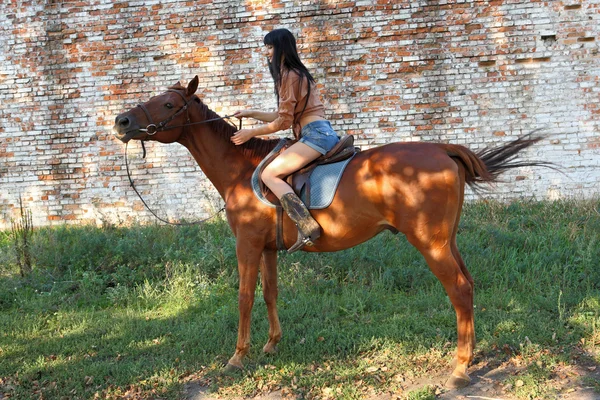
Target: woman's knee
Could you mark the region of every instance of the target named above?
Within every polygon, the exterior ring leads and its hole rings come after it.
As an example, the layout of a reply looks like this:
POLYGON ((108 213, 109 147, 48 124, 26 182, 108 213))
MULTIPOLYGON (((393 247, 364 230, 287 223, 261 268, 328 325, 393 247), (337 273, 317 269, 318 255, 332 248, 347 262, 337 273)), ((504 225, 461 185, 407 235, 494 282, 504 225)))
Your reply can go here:
POLYGON ((276 171, 268 167, 262 171, 261 176, 261 180, 266 183, 267 182, 271 182, 275 180, 279 179, 279 177, 276 171))

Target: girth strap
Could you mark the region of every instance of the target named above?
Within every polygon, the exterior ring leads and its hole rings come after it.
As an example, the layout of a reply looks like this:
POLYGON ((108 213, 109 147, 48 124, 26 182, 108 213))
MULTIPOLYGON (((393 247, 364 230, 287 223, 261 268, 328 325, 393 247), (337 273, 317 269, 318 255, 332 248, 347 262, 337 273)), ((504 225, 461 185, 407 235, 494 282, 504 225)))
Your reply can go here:
POLYGON ((288 250, 285 246, 284 240, 283 237, 283 215, 284 211, 282 207, 278 204, 276 207, 276 245, 278 250, 288 250))

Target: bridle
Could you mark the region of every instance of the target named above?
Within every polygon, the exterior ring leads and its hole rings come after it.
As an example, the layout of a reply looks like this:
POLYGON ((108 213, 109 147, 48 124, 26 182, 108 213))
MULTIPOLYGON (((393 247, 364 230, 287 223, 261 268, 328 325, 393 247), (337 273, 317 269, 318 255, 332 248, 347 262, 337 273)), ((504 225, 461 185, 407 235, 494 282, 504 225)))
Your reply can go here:
MULTIPOLYGON (((158 124, 155 124, 149 112, 144 104, 138 104, 146 116, 149 123, 145 128, 136 129, 141 132, 145 132, 148 136, 152 136, 158 132, 195 125, 202 124, 219 120, 227 120, 235 116, 233 114, 222 117, 219 117, 192 123, 189 116, 189 108, 188 106, 193 97, 189 100, 186 100, 185 96, 178 90, 174 89, 169 89, 166 91, 176 93, 184 100, 184 105, 181 107, 173 114, 158 124), (181 112, 186 112, 186 123, 181 125, 167 127, 167 124, 177 117, 181 112)), ((242 119, 240 119, 240 124, 238 129, 242 129, 242 119)))
MULTIPOLYGON (((145 132, 149 136, 153 136, 158 132, 200 124, 221 120, 229 119, 234 116, 233 114, 227 116, 209 119, 198 122, 192 123, 189 116, 189 104, 193 97, 188 101, 180 91, 173 89, 169 89, 168 92, 173 92, 178 94, 184 101, 184 105, 178 109, 176 112, 156 125, 144 104, 138 104, 146 116, 149 124, 144 128, 135 129, 141 132, 145 132), (182 112, 186 112, 186 123, 178 126, 166 126, 172 121, 182 112)), ((149 207, 135 186, 130 172, 127 154, 128 142, 125 147, 125 158, 126 170, 130 185, 134 191, 151 214, 160 221, 167 224, 179 226, 185 226, 202 224, 213 218, 225 209, 224 206, 215 213, 207 218, 199 221, 187 223, 174 223, 160 217, 149 207)), ((146 156, 146 150, 144 142, 147 138, 141 139, 143 153, 144 160, 146 156)), ((242 129, 242 120, 240 119, 239 129, 242 129)))
POLYGON ((138 104, 138 107, 140 107, 146 116, 149 123, 144 130, 144 128, 139 129, 139 131, 144 132, 148 135, 151 136, 158 132, 176 128, 172 127, 166 128, 167 124, 177 117, 181 113, 185 111, 186 115, 187 124, 190 124, 190 121, 188 109, 189 102, 192 100, 187 100, 183 94, 179 91, 174 89, 169 89, 168 92, 176 93, 184 100, 184 105, 178 109, 175 113, 158 124, 154 124, 152 117, 144 104, 138 104))

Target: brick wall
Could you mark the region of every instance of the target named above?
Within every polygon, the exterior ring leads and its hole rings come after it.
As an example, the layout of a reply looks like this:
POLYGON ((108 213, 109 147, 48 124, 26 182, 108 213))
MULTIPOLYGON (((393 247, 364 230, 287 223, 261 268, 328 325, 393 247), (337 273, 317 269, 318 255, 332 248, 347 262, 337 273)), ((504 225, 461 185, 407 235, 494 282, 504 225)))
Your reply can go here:
MULTIPOLYGON (((553 135, 525 156, 555 162, 565 170, 565 176, 549 170, 523 169, 508 175, 489 197, 500 199, 582 197, 598 197, 600 185, 600 81, 600 3, 596 0, 538 1, 344 1, 319 0, 229 1, 55 1, 37 2, 13 0, 0 3, 0 228, 6 228, 17 214, 18 196, 33 213, 36 226, 69 222, 97 223, 152 219, 128 186, 123 163, 123 145, 112 137, 113 117, 179 80, 185 83, 195 75, 200 75, 199 93, 204 102, 221 115, 246 107, 275 108, 275 100, 262 49, 262 36, 275 27, 287 27, 298 36, 302 57, 319 84, 329 117, 339 131, 353 132, 363 149, 392 141, 435 141, 465 144, 473 149, 500 144, 539 127, 553 135)), ((142 160, 138 143, 130 145, 134 178, 148 200, 164 217, 192 219, 206 215, 219 204, 215 191, 181 145, 148 145, 148 159, 142 160)))

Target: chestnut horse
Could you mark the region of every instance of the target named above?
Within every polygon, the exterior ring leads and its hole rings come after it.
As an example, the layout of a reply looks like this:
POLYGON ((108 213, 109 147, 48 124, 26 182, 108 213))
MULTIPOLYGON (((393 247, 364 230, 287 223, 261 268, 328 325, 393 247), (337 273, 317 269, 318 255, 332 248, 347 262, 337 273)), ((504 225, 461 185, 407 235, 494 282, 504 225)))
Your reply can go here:
MULTIPOLYGON (((538 141, 540 137, 523 137, 500 147, 475 153, 460 145, 427 143, 392 143, 358 153, 347 166, 331 205, 325 209, 311 211, 314 217, 322 227, 322 235, 313 245, 302 250, 310 252, 332 252, 346 249, 364 242, 385 230, 403 233, 424 257, 431 270, 443 285, 456 312, 458 339, 455 367, 447 383, 451 388, 469 385, 468 366, 472 360, 475 341, 473 300, 474 284, 457 247, 456 238, 464 197, 465 185, 475 186, 496 181, 499 174, 508 169, 529 165, 541 165, 545 163, 514 162, 517 153, 538 141)), ((250 320, 259 270, 261 275, 270 328, 264 352, 274 353, 282 335, 276 304, 278 294, 277 279, 276 211, 258 200, 251 187, 251 176, 258 164, 278 143, 278 139, 253 139, 238 147, 229 140, 236 129, 212 111, 195 95, 198 85, 198 76, 185 87, 177 83, 166 92, 131 110, 117 116, 114 128, 116 137, 125 143, 132 139, 157 141, 163 143, 178 142, 187 148, 224 200, 227 219, 235 237, 239 276, 239 324, 236 350, 228 363, 228 367, 243 368, 243 360, 250 347, 250 320)), ((284 243, 289 247, 297 240, 297 228, 286 216, 284 220, 284 243)))

